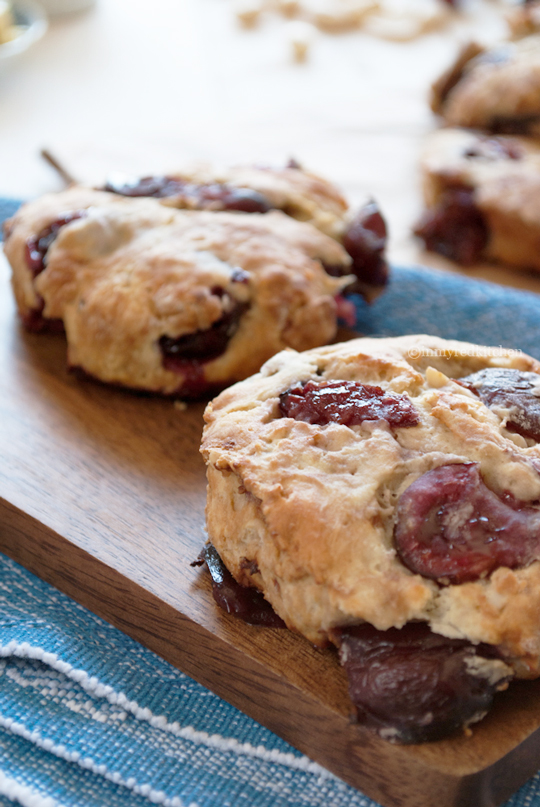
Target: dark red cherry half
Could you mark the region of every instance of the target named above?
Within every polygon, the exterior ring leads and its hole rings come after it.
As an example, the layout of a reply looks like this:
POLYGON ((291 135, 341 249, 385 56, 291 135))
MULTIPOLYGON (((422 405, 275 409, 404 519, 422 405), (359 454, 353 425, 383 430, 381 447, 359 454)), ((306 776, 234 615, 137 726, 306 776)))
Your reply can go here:
POLYGON ((477 463, 442 465, 424 474, 412 483, 401 496, 396 507, 394 538, 398 553, 402 561, 411 571, 443 583, 459 584, 485 577, 501 566, 514 568, 526 565, 540 555, 540 509, 517 500, 509 494, 499 496, 488 488, 482 479, 477 463))
POLYGON ((424 623, 409 623, 400 630, 394 628, 381 632, 367 624, 337 630, 341 662, 348 676, 350 697, 356 709, 358 721, 388 740, 403 743, 416 743, 442 739, 482 717, 490 709, 495 692, 505 686, 510 676, 495 682, 473 672, 476 659, 492 659, 497 657, 497 649, 485 645, 475 646, 465 641, 449 639, 434 633, 424 623))

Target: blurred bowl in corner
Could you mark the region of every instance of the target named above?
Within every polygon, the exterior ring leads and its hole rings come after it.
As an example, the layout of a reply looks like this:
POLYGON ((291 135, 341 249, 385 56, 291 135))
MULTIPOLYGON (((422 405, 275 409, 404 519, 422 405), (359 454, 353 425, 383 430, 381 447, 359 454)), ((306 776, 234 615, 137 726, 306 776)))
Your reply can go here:
POLYGON ((48 24, 46 15, 41 5, 30 0, 14 0, 11 4, 11 16, 13 21, 14 31, 14 38, 0 45, 0 71, 13 62, 43 36, 47 29, 48 24))

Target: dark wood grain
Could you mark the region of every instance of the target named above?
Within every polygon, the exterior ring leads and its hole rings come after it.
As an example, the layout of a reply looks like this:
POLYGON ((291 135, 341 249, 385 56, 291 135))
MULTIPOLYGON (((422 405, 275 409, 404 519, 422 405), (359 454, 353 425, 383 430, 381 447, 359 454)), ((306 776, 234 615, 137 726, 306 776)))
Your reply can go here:
POLYGON ((198 451, 203 409, 202 403, 181 411, 169 401, 131 394, 74 378, 65 370, 65 345, 62 337, 26 334, 18 326, 8 284, 5 262, 0 258, 0 550, 112 623, 274 731, 333 772, 388 807, 493 807, 507 799, 540 765, 540 687, 535 683, 519 683, 499 697, 492 714, 475 729, 474 735, 422 746, 400 747, 387 744, 351 723, 345 678, 333 652, 316 650, 300 637, 284 631, 253 628, 220 612, 214 605, 206 572, 190 566, 204 542, 205 472, 198 451))

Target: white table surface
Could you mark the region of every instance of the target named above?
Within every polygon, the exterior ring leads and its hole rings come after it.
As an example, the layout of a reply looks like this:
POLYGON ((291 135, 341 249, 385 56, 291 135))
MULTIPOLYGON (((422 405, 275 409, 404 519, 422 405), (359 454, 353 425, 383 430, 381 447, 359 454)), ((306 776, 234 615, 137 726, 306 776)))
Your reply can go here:
MULTIPOLYGON (((392 261, 455 269, 448 261, 424 253, 409 232, 421 209, 417 161, 424 136, 438 125, 427 104, 428 85, 452 59, 459 42, 474 36, 489 40, 503 35, 505 0, 462 0, 463 11, 451 25, 409 43, 390 42, 362 33, 318 34, 305 64, 293 63, 287 42, 285 20, 271 13, 253 30, 242 29, 235 20, 233 0, 98 0, 92 10, 51 20, 46 36, 9 68, 0 66, 0 195, 27 198, 62 187, 59 179, 38 155, 43 146, 51 148, 78 178, 98 183, 113 171, 148 173, 171 170, 197 160, 221 164, 256 162, 281 164, 292 156, 337 183, 353 203, 369 193, 379 200, 391 233, 389 252, 392 261)), ((470 274, 540 291, 540 277, 484 266, 475 268, 470 274)))

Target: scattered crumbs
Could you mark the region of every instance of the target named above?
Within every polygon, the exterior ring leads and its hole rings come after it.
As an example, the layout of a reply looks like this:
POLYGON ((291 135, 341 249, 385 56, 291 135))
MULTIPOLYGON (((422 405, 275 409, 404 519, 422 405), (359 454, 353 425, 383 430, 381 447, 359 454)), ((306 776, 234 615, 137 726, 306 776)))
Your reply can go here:
POLYGON ((287 23, 285 30, 288 44, 293 60, 297 62, 302 62, 306 61, 311 46, 316 34, 316 29, 312 24, 301 20, 294 20, 287 23))
MULTIPOLYGON (((407 0, 233 0, 232 7, 239 24, 246 29, 254 29, 262 17, 281 16, 288 27, 285 34, 288 44, 288 49, 293 61, 299 63, 304 62, 309 58, 315 33, 333 34, 358 31, 387 41, 404 42, 418 39, 425 35, 458 22, 473 23, 476 5, 492 5, 488 0, 480 0, 475 4, 470 0, 407 0)), ((514 0, 495 0, 503 6, 514 0)), ((540 0, 535 1, 540 9, 540 0)), ((538 16, 540 26, 540 10, 538 16)))
POLYGON ((235 0, 234 13, 239 23, 246 28, 255 27, 264 8, 264 0, 235 0))

